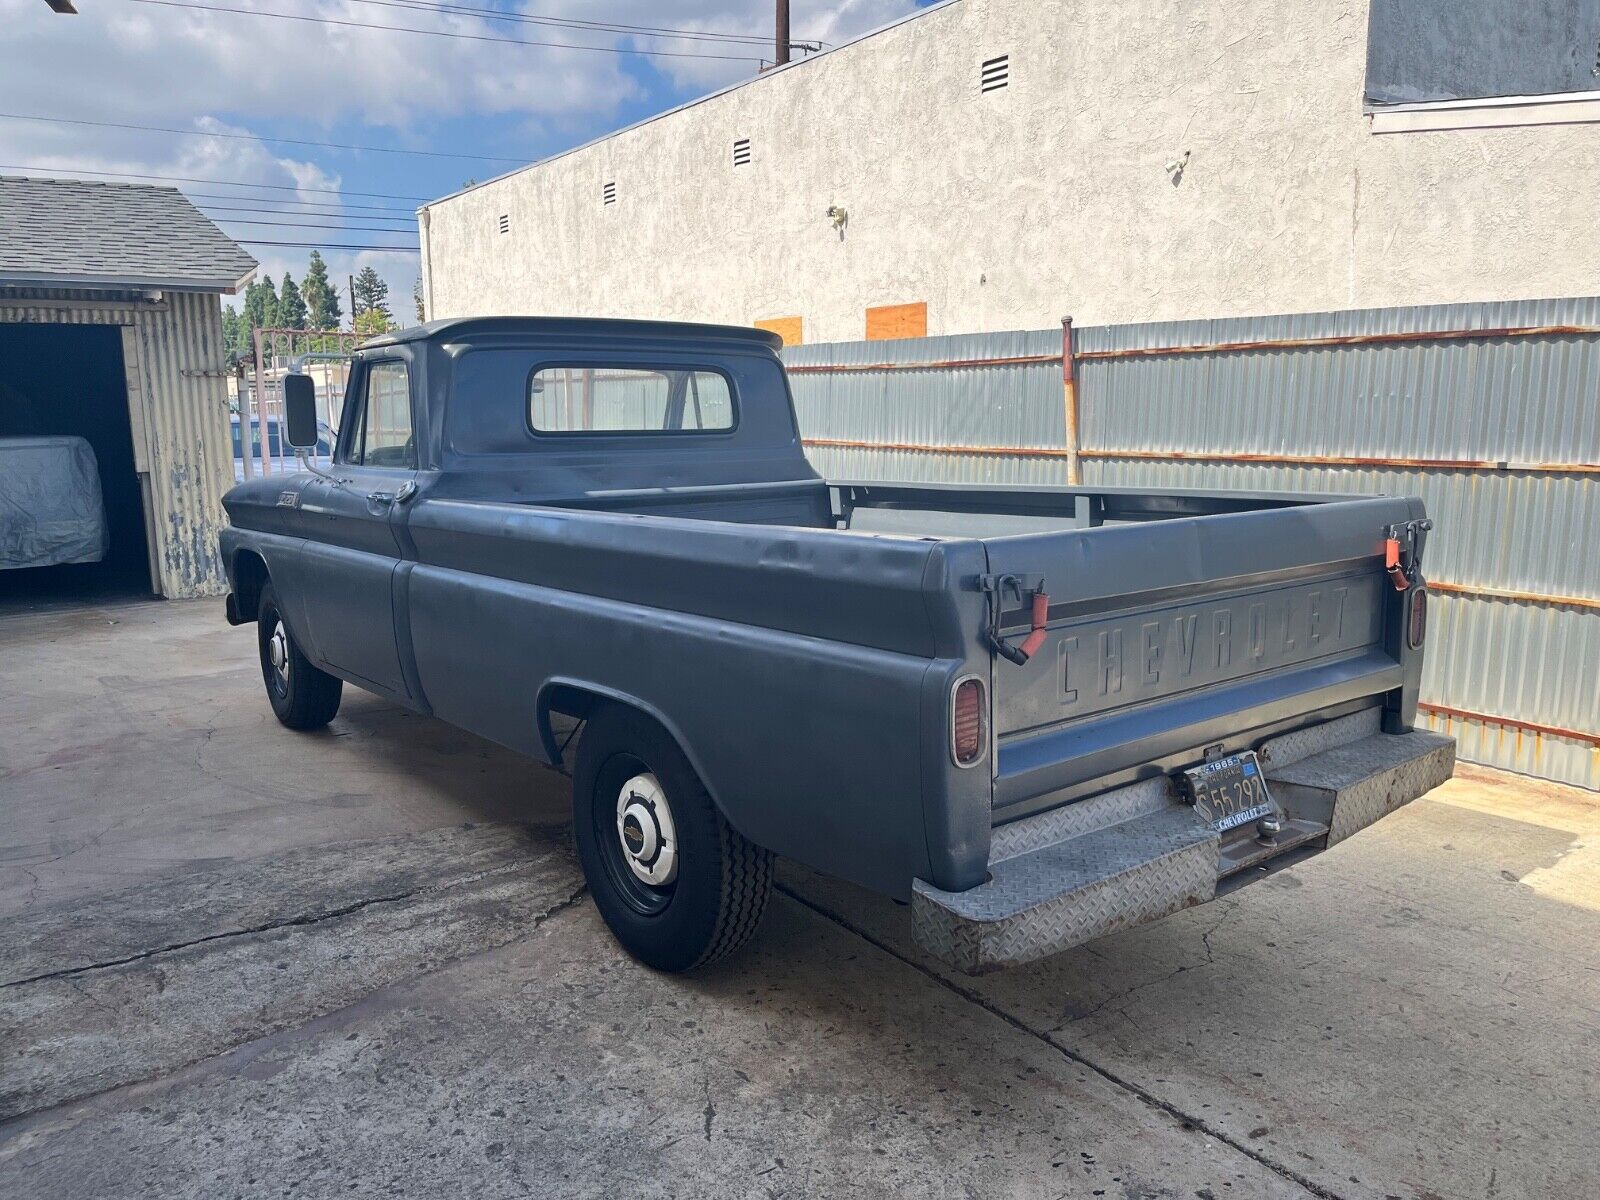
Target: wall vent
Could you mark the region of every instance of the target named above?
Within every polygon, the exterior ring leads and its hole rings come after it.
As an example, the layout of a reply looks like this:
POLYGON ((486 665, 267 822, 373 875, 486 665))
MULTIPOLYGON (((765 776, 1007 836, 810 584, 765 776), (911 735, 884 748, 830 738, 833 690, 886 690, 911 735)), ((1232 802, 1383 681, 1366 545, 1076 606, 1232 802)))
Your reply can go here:
POLYGON ((751 158, 751 143, 748 137, 734 140, 732 155, 733 165, 737 167, 750 164, 751 158))
POLYGON ((498 229, 501 235, 508 234, 510 229, 510 221, 509 214, 501 214, 498 219, 498 229))
POLYGON ((1009 82, 1009 55, 1002 55, 983 61, 980 72, 980 87, 982 94, 1007 87, 1009 82))
POLYGON ((602 195, 603 203, 607 205, 615 203, 617 198, 616 193, 616 185, 614 181, 603 183, 602 195))

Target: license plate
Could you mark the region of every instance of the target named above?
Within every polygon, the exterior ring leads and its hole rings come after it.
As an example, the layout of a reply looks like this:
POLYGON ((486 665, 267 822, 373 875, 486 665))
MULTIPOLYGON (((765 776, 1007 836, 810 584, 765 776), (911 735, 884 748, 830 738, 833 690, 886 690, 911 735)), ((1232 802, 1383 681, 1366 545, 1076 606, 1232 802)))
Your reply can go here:
POLYGON ((1202 818, 1216 831, 1221 833, 1274 814, 1277 810, 1254 752, 1243 753, 1214 760, 1199 767, 1181 772, 1179 779, 1180 785, 1202 818))

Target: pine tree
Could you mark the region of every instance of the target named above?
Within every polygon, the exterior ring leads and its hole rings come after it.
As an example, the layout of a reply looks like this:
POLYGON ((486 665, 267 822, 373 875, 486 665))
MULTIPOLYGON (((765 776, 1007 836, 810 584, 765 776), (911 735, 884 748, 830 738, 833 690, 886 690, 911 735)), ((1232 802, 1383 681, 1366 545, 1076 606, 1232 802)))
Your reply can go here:
POLYGON ((225 353, 230 366, 242 357, 245 337, 245 325, 239 311, 232 307, 225 305, 222 311, 222 327, 225 353))
POLYGON ((355 331, 363 336, 370 337, 393 330, 396 326, 385 309, 369 308, 359 313, 353 323, 355 331))
POLYGON ((285 272, 279 295, 278 313, 280 323, 286 328, 299 329, 306 327, 308 312, 300 290, 296 285, 289 273, 285 272))
POLYGON ((342 312, 338 291, 330 283, 325 262, 318 251, 312 250, 301 290, 307 313, 308 326, 321 329, 337 329, 342 319, 342 312))
POLYGON ((417 323, 421 324, 427 321, 424 291, 422 280, 419 274, 414 283, 413 292, 417 323))
POLYGON ((279 301, 272 278, 268 275, 263 277, 259 283, 251 285, 247 290, 244 308, 244 315, 247 329, 272 328, 278 325, 279 301))
POLYGON ((392 314, 387 303, 388 285, 370 265, 365 267, 355 276, 354 285, 355 306, 358 312, 364 314, 370 311, 381 313, 386 322, 392 321, 392 314))

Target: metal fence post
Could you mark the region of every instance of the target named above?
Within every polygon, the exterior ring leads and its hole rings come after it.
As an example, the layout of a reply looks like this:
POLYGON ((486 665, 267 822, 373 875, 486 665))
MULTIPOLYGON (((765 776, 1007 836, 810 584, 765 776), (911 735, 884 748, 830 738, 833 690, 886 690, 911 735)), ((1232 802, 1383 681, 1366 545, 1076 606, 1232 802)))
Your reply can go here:
POLYGON ((1067 468, 1067 481, 1070 486, 1078 486, 1082 484, 1079 431, 1079 405, 1075 366, 1075 352, 1073 332, 1073 319, 1070 315, 1062 317, 1062 363, 1065 428, 1065 444, 1067 468))
MULTIPOLYGON (((264 478, 272 474, 269 464, 270 436, 267 425, 265 379, 261 330, 255 328, 252 332, 254 355, 254 407, 259 423, 261 439, 261 473, 264 478)), ((245 465, 245 476, 249 479, 255 431, 252 427, 248 407, 242 410, 241 429, 242 449, 245 465)))

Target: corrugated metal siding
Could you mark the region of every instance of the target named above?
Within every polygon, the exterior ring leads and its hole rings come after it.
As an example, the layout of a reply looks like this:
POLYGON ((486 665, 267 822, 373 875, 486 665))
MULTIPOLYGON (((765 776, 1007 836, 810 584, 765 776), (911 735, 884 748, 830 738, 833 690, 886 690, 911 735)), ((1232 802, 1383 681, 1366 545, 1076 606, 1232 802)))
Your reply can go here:
MULTIPOLYGON (((1461 587, 1600 601, 1600 474, 1527 468, 1600 463, 1600 336, 1563 335, 1268 349, 1117 359, 1082 358, 1077 366, 1083 475, 1086 486, 1407 493, 1420 496, 1437 523, 1425 560, 1431 580, 1461 587), (1163 458, 1166 453, 1506 463, 1506 469, 1332 465, 1163 458)), ((1588 740, 1430 712, 1428 722, 1458 736, 1463 758, 1600 789, 1600 607, 1438 592, 1423 702, 1583 733, 1588 740)), ((941 447, 1065 448, 1060 365, 1048 364, 795 376, 792 385, 806 438, 941 447)), ((1578 298, 1076 329, 1077 352, 1448 330, 1600 325, 1600 298, 1578 298)), ((1013 483, 1065 483, 1065 462, 1058 457, 856 447, 810 446, 817 469, 832 477, 1013 483)), ((791 348, 785 360, 805 365, 964 360, 1059 352, 1059 330, 791 348)))
POLYGON ((851 371, 828 374, 804 374, 806 367, 857 367, 880 363, 953 362, 965 360, 1059 355, 1060 332, 1027 332, 801 346, 785 350, 785 363, 802 371, 792 378, 798 416, 807 438, 863 438, 862 413, 874 413, 865 436, 874 441, 908 445, 1010 446, 1060 448, 1064 435, 1064 410, 1059 362, 881 372, 851 371))
POLYGON ((131 330, 135 359, 125 362, 134 428, 136 465, 145 479, 157 586, 168 598, 220 594, 226 587, 216 544, 223 520, 220 497, 232 484, 232 464, 219 297, 211 294, 168 293, 159 304, 87 291, 55 289, 18 296, 0 296, 0 322, 118 325, 131 330))
MULTIPOLYGON (((1600 463, 1600 340, 1588 335, 1306 348, 1088 361, 1079 365, 1082 447, 1096 449, 1285 454, 1560 463, 1600 463)), ((1587 299, 1350 312, 1083 329, 1076 340, 1079 353, 1119 349, 1464 329, 1600 324, 1600 301, 1587 299)))

